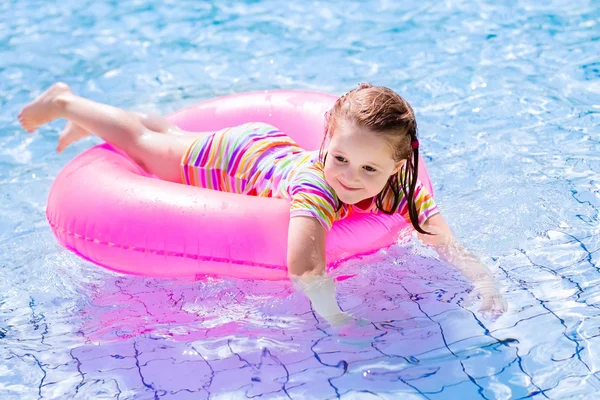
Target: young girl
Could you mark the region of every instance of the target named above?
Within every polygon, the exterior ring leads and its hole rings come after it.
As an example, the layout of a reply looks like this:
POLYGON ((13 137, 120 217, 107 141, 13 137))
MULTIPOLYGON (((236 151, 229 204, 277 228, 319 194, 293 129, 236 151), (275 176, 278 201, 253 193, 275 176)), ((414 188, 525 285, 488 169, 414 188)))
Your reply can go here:
POLYGON ((164 118, 132 113, 77 96, 63 83, 57 83, 24 108, 19 116, 22 126, 29 132, 59 117, 69 121, 59 137, 57 151, 61 151, 71 143, 92 133, 125 152, 146 171, 164 180, 187 184, 193 183, 211 189, 251 195, 279 197, 291 200, 287 264, 292 280, 310 299, 316 312, 333 324, 343 323, 350 318, 338 308, 332 279, 325 274, 325 238, 333 222, 355 212, 400 213, 411 223, 424 243, 435 246, 441 258, 456 265, 473 281, 482 301, 481 310, 499 314, 506 310, 506 303, 495 287, 490 272, 480 262, 453 239, 451 232, 426 188, 418 180, 419 143, 417 139, 417 126, 413 110, 405 100, 390 89, 363 84, 338 99, 327 115, 324 139, 320 152, 305 151, 283 133, 268 124, 250 123, 216 132, 198 132, 193 135, 187 135, 164 118), (191 181, 188 176, 192 173, 203 178, 191 181))

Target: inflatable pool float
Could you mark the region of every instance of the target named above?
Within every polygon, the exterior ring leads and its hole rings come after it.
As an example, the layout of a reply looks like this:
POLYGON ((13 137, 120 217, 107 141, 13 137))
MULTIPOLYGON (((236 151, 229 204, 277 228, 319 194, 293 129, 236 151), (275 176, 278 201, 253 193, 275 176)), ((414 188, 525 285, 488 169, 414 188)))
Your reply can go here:
MULTIPOLYGON (((60 244, 91 262, 121 273, 158 277, 183 277, 203 274, 269 280, 287 279, 286 254, 289 218, 289 200, 255 197, 215 191, 160 180, 147 174, 123 153, 105 143, 89 149, 68 163, 58 175, 50 190, 47 209, 48 221, 60 244)), ((332 107, 337 97, 328 94, 302 91, 265 91, 227 96, 198 104, 174 113, 167 117, 182 129, 192 131, 211 131, 252 121, 272 124, 290 136, 305 149, 319 149, 324 131, 324 113, 332 107)), ((370 253, 394 244, 400 237, 411 232, 412 228, 401 215, 371 214, 356 215, 335 223, 327 238, 328 269, 353 256, 370 253)), ((422 158, 419 163, 420 180, 433 193, 425 165, 422 158)))

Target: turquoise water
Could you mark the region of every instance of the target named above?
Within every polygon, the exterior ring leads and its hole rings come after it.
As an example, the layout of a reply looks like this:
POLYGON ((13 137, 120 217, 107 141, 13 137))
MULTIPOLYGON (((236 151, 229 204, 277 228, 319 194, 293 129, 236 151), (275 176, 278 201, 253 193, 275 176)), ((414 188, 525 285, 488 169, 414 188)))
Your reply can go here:
POLYGON ((97 398, 142 399, 168 398, 359 399, 579 399, 596 398, 600 385, 600 282, 599 258, 600 156, 600 10, 596 1, 485 1, 203 2, 187 1, 115 2, 9 0, 0 3, 0 399, 97 398), (22 106, 56 80, 66 81, 81 95, 129 109, 167 113, 209 98, 236 92, 269 89, 307 89, 342 94, 361 80, 392 87, 412 102, 417 112, 421 141, 442 211, 460 240, 490 265, 509 303, 510 312, 495 321, 483 318, 469 301, 469 284, 429 250, 412 241, 340 267, 336 275, 359 275, 337 283, 341 307, 370 322, 337 331, 320 322, 305 299, 284 282, 158 280, 120 276, 84 262, 56 244, 44 216, 48 188, 60 169, 74 156, 98 142, 88 138, 59 155, 53 151, 63 122, 50 123, 32 137, 20 129, 16 116, 22 106))

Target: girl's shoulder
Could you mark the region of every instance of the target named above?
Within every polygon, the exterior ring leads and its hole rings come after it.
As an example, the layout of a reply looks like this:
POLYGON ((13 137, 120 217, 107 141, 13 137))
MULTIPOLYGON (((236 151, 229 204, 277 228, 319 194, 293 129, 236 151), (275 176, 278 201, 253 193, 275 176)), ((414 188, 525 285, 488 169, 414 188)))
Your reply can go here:
POLYGON ((326 181, 322 162, 313 154, 307 152, 306 159, 299 163, 294 170, 293 174, 290 178, 290 190, 308 190, 328 197, 334 198, 334 192, 332 187, 326 181))
POLYGON ((316 218, 326 230, 330 230, 337 217, 338 201, 333 190, 326 180, 324 174, 322 163, 318 160, 309 160, 296 170, 288 185, 288 191, 291 202, 291 216, 310 216, 316 218))

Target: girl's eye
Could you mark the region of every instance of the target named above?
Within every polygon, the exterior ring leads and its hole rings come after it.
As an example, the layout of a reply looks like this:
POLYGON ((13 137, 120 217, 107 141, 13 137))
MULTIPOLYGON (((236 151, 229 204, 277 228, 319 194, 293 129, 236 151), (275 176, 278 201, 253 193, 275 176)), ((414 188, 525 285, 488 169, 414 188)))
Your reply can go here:
POLYGON ((335 156, 335 159, 340 162, 344 162, 346 161, 344 157, 340 156, 335 156))
POLYGON ((372 167, 370 166, 365 166, 363 167, 366 171, 370 172, 374 172, 377 170, 372 167))

